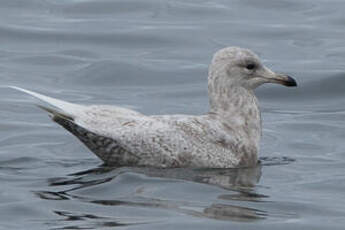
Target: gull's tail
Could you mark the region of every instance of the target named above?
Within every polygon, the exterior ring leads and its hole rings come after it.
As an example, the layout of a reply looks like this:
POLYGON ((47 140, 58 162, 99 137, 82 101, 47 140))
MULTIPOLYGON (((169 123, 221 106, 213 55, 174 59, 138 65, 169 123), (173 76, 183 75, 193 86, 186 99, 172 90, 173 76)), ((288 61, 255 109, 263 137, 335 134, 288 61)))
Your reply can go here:
POLYGON ((39 105, 37 106, 51 114, 53 117, 56 116, 67 119, 72 120, 76 117, 78 113, 85 109, 85 106, 71 103, 57 99, 40 94, 35 92, 18 87, 14 86, 7 86, 10 88, 23 92, 32 96, 44 102, 50 106, 39 105))

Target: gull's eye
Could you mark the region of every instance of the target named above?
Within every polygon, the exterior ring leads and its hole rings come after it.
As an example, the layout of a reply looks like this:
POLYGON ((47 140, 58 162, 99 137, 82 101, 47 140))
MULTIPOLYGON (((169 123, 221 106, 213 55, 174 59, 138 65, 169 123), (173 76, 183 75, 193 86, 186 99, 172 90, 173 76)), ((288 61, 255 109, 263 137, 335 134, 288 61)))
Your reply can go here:
POLYGON ((254 63, 250 63, 246 65, 246 68, 249 70, 253 70, 256 66, 254 63))

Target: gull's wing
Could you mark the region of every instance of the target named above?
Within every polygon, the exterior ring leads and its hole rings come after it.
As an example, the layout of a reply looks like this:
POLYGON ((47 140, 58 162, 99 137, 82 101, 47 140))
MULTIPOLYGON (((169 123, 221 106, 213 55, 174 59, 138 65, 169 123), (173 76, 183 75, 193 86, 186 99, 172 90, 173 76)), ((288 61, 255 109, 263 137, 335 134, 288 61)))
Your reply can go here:
POLYGON ((146 165, 157 166, 172 165, 176 154, 175 150, 177 145, 183 145, 183 137, 176 132, 171 124, 143 115, 135 111, 121 107, 102 105, 87 106, 75 104, 43 95, 32 91, 17 87, 11 85, 11 88, 24 92, 48 104, 38 106, 49 113, 54 121, 62 126, 74 135, 80 140, 92 151, 106 163, 114 165, 146 165))

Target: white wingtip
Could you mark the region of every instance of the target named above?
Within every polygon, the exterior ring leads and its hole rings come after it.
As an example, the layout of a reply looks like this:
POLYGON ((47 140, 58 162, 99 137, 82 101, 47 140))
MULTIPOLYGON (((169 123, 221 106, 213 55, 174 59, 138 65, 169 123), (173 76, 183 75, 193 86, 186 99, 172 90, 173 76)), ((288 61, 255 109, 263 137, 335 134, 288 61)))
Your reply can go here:
MULTIPOLYGON (((18 90, 19 91, 21 91, 28 94, 40 99, 41 99, 40 97, 45 95, 41 95, 32 91, 27 90, 16 86, 7 86, 7 87, 18 90)), ((43 98, 42 100, 44 101, 43 98)))
POLYGON ((15 86, 8 86, 6 87, 10 88, 23 92, 32 96, 52 106, 57 108, 68 115, 69 116, 73 116, 73 117, 81 110, 85 108, 84 106, 71 103, 61 100, 57 99, 47 96, 28 90, 15 86))

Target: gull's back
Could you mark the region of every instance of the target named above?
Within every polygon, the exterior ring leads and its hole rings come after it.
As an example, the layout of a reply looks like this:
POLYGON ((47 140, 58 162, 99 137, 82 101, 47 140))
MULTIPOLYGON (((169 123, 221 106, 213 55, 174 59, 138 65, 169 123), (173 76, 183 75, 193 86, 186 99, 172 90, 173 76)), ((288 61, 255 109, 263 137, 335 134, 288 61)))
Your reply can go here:
POLYGON ((200 116, 176 115, 150 116, 146 116, 131 110, 110 106, 90 106, 73 120, 64 119, 58 116, 53 119, 55 121, 70 131, 82 141, 106 163, 120 166, 127 165, 162 167, 209 167, 222 168, 234 165, 238 165, 240 160, 240 155, 232 152, 236 147, 236 138, 232 135, 230 130, 212 114, 200 116))

